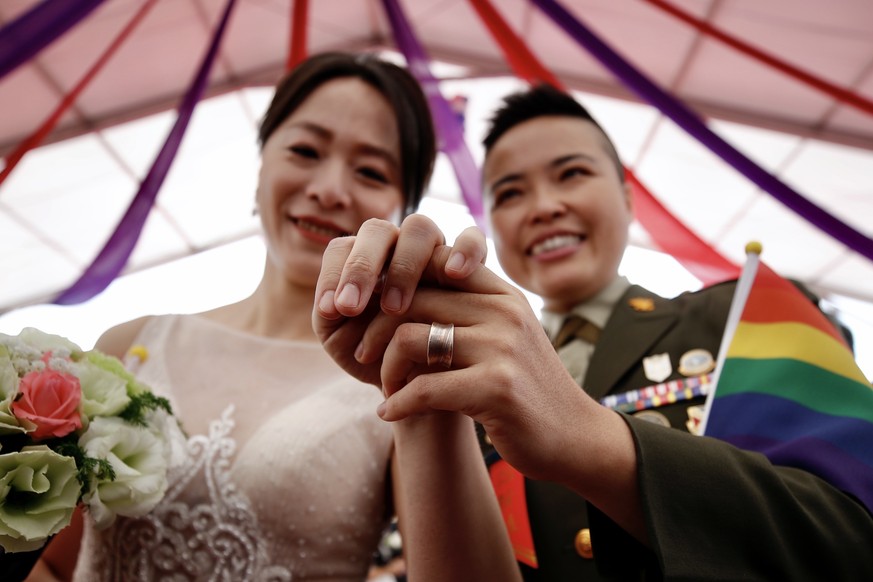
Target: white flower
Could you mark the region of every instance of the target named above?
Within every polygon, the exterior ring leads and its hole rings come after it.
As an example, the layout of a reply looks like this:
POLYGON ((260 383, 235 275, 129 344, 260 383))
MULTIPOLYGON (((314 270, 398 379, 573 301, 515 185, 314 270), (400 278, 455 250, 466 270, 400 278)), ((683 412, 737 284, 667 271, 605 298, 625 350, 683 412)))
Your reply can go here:
POLYGON ((82 389, 81 411, 89 418, 97 416, 114 416, 123 411, 130 401, 127 391, 127 380, 112 372, 101 368, 87 360, 83 360, 77 364, 74 374, 79 378, 82 389))
POLYGON ((0 547, 9 553, 31 551, 43 546, 47 538, 68 525, 76 505, 80 489, 76 476, 77 469, 74 459, 59 454, 44 446, 25 447, 19 452, 0 455, 0 547))
POLYGON ((0 344, 0 435, 18 432, 25 432, 25 428, 20 425, 17 418, 11 412, 10 406, 18 391, 19 377, 13 365, 6 347, 0 344))
POLYGON ((150 411, 146 416, 146 422, 152 431, 166 442, 168 447, 168 467, 172 469, 183 464, 187 457, 187 438, 179 425, 178 419, 161 408, 150 411))
POLYGON ((42 352, 35 348, 26 344, 17 337, 7 335, 0 333, 0 348, 8 357, 16 373, 20 377, 31 371, 35 365, 44 365, 40 358, 42 357, 42 352))
POLYGON ((74 353, 81 353, 82 349, 73 342, 61 336, 46 333, 34 328, 29 327, 23 329, 17 337, 28 345, 42 352, 52 352, 55 356, 62 357, 68 357, 74 353))
POLYGON ((140 517, 151 511, 163 496, 167 488, 166 470, 168 466, 169 448, 164 438, 147 428, 135 426, 116 417, 96 417, 78 442, 88 457, 108 460, 115 472, 115 480, 92 478, 88 491, 83 497, 99 529, 112 525, 116 514, 131 517, 140 517))
POLYGON ((5 351, 19 377, 23 376, 32 371, 43 371, 46 367, 46 362, 43 358, 49 354, 48 361, 48 366, 53 369, 64 372, 72 373, 70 358, 81 356, 82 350, 76 344, 63 337, 44 333, 34 328, 24 328, 18 336, 11 336, 0 333, 0 349, 5 351))

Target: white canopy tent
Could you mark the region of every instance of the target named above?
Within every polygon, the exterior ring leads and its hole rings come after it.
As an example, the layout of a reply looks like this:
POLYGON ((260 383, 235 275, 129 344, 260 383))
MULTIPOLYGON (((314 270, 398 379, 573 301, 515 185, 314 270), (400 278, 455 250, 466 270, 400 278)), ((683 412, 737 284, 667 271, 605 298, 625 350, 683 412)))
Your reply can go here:
MULTIPOLYGON (((175 119, 174 109, 200 63, 225 0, 161 0, 55 129, 43 147, 29 153, 0 188, 0 282, 0 328, 27 317, 37 325, 35 312, 16 309, 47 301, 73 282, 99 251, 126 208, 175 119)), ((728 48, 641 0, 565 0, 562 4, 655 81, 709 119, 710 127, 781 180, 865 235, 873 236, 873 118, 728 48)), ((835 241, 773 199, 629 91, 532 4, 524 0, 493 0, 495 6, 538 57, 581 97, 615 140, 623 158, 659 200, 678 218, 728 258, 740 264, 747 240, 762 240, 765 260, 783 274, 803 281, 845 311, 864 351, 873 332, 873 262, 835 241)), ((271 94, 268 88, 283 71, 288 48, 290 0, 238 0, 208 91, 210 98, 201 102, 126 272, 135 273, 253 236, 258 226, 251 214, 258 156, 253 130, 271 94)), ((764 4, 750 0, 676 0, 672 3, 727 32, 835 84, 873 100, 873 5, 865 0, 775 0, 764 4)), ((445 96, 466 96, 466 141, 478 162, 485 119, 501 96, 521 85, 467 0, 400 0, 436 67, 445 96)), ((79 25, 0 82, 0 155, 6 155, 39 125, 142 4, 143 0, 107 0, 79 25)), ((310 50, 394 51, 390 30, 379 0, 312 0, 308 30, 310 50)), ((448 162, 441 159, 423 211, 433 214, 450 234, 471 223, 448 162)), ((662 290, 666 295, 698 284, 667 260, 656 274, 676 285, 662 290)), ((38 0, 5 0, 0 6, 0 26, 36 5, 38 0)), ((644 229, 634 227, 632 241, 639 250, 654 248, 644 229)), ((178 288, 147 288, 148 296, 179 296, 178 288)), ((50 310, 55 322, 75 308, 50 310)))

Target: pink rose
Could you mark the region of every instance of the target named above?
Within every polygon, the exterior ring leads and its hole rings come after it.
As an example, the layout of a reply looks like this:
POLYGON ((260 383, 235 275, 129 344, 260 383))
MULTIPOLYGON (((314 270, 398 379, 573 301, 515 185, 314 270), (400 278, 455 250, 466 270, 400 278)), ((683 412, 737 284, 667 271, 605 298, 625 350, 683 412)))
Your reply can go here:
POLYGON ((62 437, 83 426, 78 409, 81 397, 81 389, 79 381, 75 376, 48 369, 40 372, 30 372, 21 379, 19 386, 19 394, 11 405, 11 412, 21 420, 28 421, 37 427, 30 433, 33 438, 38 439, 53 437, 62 437))

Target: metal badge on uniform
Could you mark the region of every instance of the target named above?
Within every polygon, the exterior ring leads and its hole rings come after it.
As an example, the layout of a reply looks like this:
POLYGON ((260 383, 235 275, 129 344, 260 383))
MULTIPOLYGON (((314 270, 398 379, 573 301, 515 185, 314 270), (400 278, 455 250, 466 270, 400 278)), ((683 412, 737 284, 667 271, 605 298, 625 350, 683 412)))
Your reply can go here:
POLYGON ((654 300, 650 298, 644 297, 635 297, 630 299, 629 299, 628 303, 630 307, 636 311, 641 312, 652 312, 655 308, 654 300))
POLYGON ((670 423, 667 417, 663 414, 659 412, 651 410, 646 410, 635 413, 633 416, 642 420, 666 427, 671 427, 670 423))
POLYGON ((672 372, 672 365, 668 353, 662 353, 644 358, 643 361, 644 372, 647 379, 654 382, 659 383, 668 378, 672 372))
POLYGON ((715 367, 715 361, 712 354, 708 350, 702 349, 693 349, 686 352, 680 357, 678 371, 685 376, 698 376, 711 372, 715 367))
POLYGON ((694 405, 687 408, 688 419, 686 422, 686 427, 689 433, 698 436, 702 434, 700 430, 702 423, 704 409, 704 405, 694 405))

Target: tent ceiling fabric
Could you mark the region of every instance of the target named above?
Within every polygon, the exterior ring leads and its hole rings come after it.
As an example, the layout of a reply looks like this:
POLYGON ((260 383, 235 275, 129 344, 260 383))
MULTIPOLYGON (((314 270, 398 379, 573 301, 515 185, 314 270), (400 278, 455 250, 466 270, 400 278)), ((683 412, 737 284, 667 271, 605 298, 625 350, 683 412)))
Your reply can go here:
MULTIPOLYGON (((45 146, 27 155, 0 189, 0 242, 7 250, 1 257, 0 311, 48 298, 71 283, 96 254, 132 198, 174 119, 173 111, 202 58, 226 0, 161 0, 61 121, 45 146)), ((645 74, 710 120, 713 128, 751 158, 805 196, 868 236, 873 236, 873 117, 843 104, 709 38, 643 0, 563 0, 564 5, 645 74)), ((765 260, 782 273, 808 282, 815 289, 873 301, 873 264, 824 235, 771 198, 621 86, 610 73, 526 0, 492 0, 494 5, 539 58, 569 86, 587 94, 585 101, 615 139, 622 157, 671 212, 730 259, 740 263, 746 241, 762 240, 765 260)), ((291 0, 238 0, 210 82, 209 96, 224 95, 201 103, 129 267, 141 268, 244 236, 257 227, 250 215, 257 164, 252 128, 269 100, 268 86, 280 76, 287 56, 291 0)), ((761 49, 830 82, 873 100, 873 4, 867 0, 670 0, 674 5, 761 49)), ((0 81, 0 155, 6 155, 41 123, 140 7, 143 0, 107 0, 77 27, 0 81)), ((512 76, 501 52, 467 0, 400 0, 431 58, 456 66, 444 69, 458 79, 444 83, 445 93, 460 92, 468 96, 467 139, 478 161, 484 116, 503 92, 520 85, 512 81, 476 81, 512 76)), ((310 0, 309 51, 393 49, 390 28, 379 0, 310 0)), ((38 0, 4 0, 0 5, 0 26, 38 4, 38 0)), ((446 175, 433 183, 432 196, 460 202, 457 185, 446 175)), ((634 243, 648 245, 644 232, 634 229, 634 243)))

